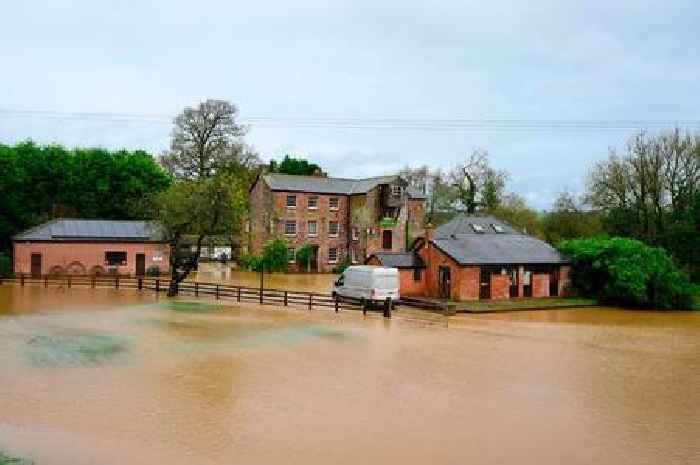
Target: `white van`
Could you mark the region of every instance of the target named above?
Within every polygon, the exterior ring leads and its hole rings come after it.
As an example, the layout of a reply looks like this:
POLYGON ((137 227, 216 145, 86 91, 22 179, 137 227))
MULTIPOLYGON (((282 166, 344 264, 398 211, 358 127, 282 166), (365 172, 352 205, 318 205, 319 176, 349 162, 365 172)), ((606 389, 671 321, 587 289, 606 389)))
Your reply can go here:
POLYGON ((333 296, 345 297, 357 299, 365 299, 369 301, 385 301, 388 296, 393 301, 398 301, 400 297, 399 292, 399 272, 397 268, 391 268, 376 266, 350 266, 344 271, 342 275, 335 283, 333 290, 333 296))

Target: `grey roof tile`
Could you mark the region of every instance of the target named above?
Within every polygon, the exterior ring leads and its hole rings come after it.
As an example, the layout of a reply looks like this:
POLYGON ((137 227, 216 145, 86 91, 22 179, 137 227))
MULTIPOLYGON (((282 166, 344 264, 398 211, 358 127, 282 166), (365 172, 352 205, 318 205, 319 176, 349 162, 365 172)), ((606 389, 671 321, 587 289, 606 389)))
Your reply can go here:
POLYGON ((426 266, 420 256, 412 252, 378 252, 373 254, 383 266, 399 268, 421 268, 426 266))
MULTIPOLYGON (((381 184, 385 184, 397 179, 398 175, 384 176, 362 179, 354 179, 291 175, 275 173, 269 173, 262 176, 265 181, 272 190, 311 192, 325 194, 330 194, 349 195, 366 193, 381 184)), ((406 189, 410 198, 417 199, 423 199, 426 197, 413 188, 406 189)))
POLYGON ((93 220, 75 219, 55 219, 14 236, 15 240, 57 241, 64 240, 110 240, 133 241, 159 241, 163 239, 162 229, 152 222, 142 221, 93 220))

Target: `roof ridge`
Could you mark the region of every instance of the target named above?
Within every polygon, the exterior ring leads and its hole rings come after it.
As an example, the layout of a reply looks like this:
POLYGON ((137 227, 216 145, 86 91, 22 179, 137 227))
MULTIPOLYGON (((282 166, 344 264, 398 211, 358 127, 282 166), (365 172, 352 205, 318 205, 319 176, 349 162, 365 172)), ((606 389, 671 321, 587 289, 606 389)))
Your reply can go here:
POLYGON ((320 180, 334 180, 351 181, 355 182, 373 180, 382 178, 395 177, 399 177, 399 174, 391 174, 385 175, 373 176, 362 178, 349 178, 330 176, 299 175, 294 174, 282 173, 266 173, 265 175, 285 176, 290 177, 298 177, 310 178, 320 180))

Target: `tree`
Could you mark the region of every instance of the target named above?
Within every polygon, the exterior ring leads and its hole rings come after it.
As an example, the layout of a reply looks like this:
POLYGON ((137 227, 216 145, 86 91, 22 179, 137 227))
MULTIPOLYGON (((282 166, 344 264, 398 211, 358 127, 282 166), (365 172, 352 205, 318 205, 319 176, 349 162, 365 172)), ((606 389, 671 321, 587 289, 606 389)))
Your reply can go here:
POLYGON ((154 205, 157 216, 166 231, 171 250, 171 283, 168 295, 177 295, 178 284, 197 266, 204 238, 208 236, 237 233, 247 210, 247 193, 251 176, 240 174, 251 169, 257 157, 243 143, 244 127, 236 122, 238 111, 235 105, 225 101, 208 100, 193 108, 187 108, 175 118, 170 151, 162 155, 161 162, 176 179, 176 183, 165 193, 157 198, 154 205), (183 250, 182 241, 184 235, 194 235, 196 239, 195 251, 183 250))
POLYGON ((278 163, 272 159, 270 162, 270 172, 294 175, 310 175, 323 176, 324 174, 319 165, 312 163, 305 159, 299 158, 295 158, 289 155, 285 155, 283 161, 278 163))
POLYGON ((537 211, 529 207, 527 203, 523 197, 515 193, 511 193, 503 196, 501 203, 491 213, 498 218, 503 220, 515 228, 528 234, 539 237, 543 236, 541 231, 540 216, 537 211))
POLYGON ((151 155, 141 150, 131 151, 124 150, 114 151, 98 148, 84 148, 68 149, 59 145, 41 146, 28 141, 12 146, 0 144, 0 191, 2 195, 0 214, 0 250, 8 250, 11 242, 11 236, 47 220, 58 217, 77 217, 91 219, 104 219, 127 220, 144 218, 143 200, 167 189, 171 182, 170 176, 159 166, 151 155))
POLYGON ((315 252, 313 244, 305 244, 296 251, 296 260, 300 267, 304 267, 309 273, 311 270, 312 261, 315 256, 315 252))
POLYGON ((474 214, 479 207, 489 212, 495 210, 501 202, 504 192, 505 184, 509 176, 505 171, 493 169, 489 163, 489 155, 487 150, 476 148, 463 164, 457 166, 449 175, 452 184, 457 190, 457 197, 463 208, 469 214, 474 214))
POLYGON ((599 212, 585 208, 583 202, 573 194, 568 192, 561 192, 553 205, 553 210, 544 214, 541 219, 542 230, 545 240, 551 243, 556 244, 565 239, 571 239, 581 237, 590 237, 603 234, 603 231, 599 212))

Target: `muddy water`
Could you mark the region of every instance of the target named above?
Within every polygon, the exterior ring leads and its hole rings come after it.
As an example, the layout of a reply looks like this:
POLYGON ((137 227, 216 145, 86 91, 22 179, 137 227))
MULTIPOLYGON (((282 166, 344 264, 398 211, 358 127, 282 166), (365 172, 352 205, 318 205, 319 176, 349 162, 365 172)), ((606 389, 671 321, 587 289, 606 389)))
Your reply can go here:
MULTIPOLYGON (((286 289, 311 292, 329 292, 338 276, 334 274, 283 273, 265 273, 263 277, 263 284, 265 288, 286 289)), ((217 282, 252 287, 260 287, 260 273, 237 270, 232 270, 229 266, 216 263, 201 263, 199 272, 192 274, 190 280, 205 282, 217 282)))
POLYGON ((250 305, 227 307, 165 300, 126 291, 0 287, 0 451, 34 460, 39 464, 209 464, 254 463, 355 464, 359 463, 586 464, 700 464, 700 314, 637 313, 610 309, 533 312, 440 319, 403 318, 400 310, 391 322, 375 315, 281 310, 250 305))

